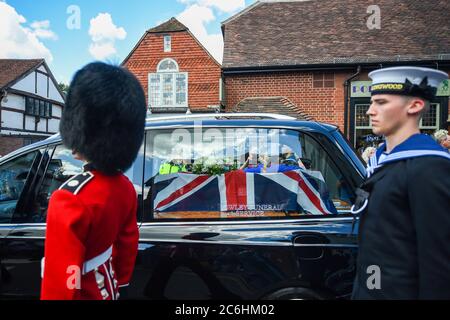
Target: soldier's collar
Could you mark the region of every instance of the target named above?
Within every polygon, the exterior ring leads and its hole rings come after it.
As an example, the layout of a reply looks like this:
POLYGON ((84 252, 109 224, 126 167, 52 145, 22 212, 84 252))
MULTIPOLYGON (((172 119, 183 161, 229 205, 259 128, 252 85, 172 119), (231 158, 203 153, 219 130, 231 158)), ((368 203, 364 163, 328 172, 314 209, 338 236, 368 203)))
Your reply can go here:
POLYGON ((91 163, 86 163, 83 167, 83 172, 88 172, 94 170, 96 170, 95 166, 91 163))
POLYGON ((386 152, 386 144, 384 144, 378 148, 374 156, 372 156, 367 167, 367 176, 370 177, 376 169, 388 163, 394 162, 410 158, 429 156, 438 156, 446 158, 450 160, 450 156, 449 152, 434 141, 430 136, 423 134, 415 134, 397 146, 388 154, 384 158, 380 159, 381 155, 386 152))

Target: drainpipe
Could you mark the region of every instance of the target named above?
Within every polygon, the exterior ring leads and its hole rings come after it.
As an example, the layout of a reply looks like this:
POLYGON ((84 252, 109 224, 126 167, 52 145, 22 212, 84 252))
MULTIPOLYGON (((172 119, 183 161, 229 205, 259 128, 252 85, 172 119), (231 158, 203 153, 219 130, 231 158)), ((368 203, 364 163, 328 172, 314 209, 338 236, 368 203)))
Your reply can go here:
POLYGON ((5 97, 7 93, 5 89, 0 88, 0 129, 2 126, 1 115, 1 111, 2 101, 4 97, 5 97))
POLYGON ((344 81, 344 102, 345 100, 344 107, 344 135, 347 139, 348 138, 348 134, 349 128, 348 122, 350 105, 350 99, 349 88, 351 80, 353 79, 360 74, 361 70, 361 66, 359 65, 358 65, 356 73, 352 75, 344 81))

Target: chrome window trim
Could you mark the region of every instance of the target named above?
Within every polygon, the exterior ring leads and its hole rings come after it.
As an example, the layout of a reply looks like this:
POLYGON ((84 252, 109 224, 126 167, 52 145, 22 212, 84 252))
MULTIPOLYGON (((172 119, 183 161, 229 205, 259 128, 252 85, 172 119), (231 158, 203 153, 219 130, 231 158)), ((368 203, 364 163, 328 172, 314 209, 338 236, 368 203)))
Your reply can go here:
POLYGON ((223 220, 219 221, 215 220, 194 221, 182 221, 184 220, 171 221, 157 222, 157 220, 154 222, 145 222, 141 224, 141 227, 152 226, 166 226, 173 226, 174 224, 187 225, 237 225, 260 224, 270 224, 303 223, 308 222, 315 223, 313 222, 333 221, 352 222, 355 217, 340 217, 334 216, 327 218, 307 218, 289 219, 255 220, 229 220, 231 221, 223 220))
POLYGON ((298 120, 295 118, 290 116, 272 113, 208 113, 204 114, 189 114, 172 116, 149 118, 145 120, 149 122, 167 121, 176 120, 180 120, 184 119, 188 121, 191 119, 212 119, 220 117, 229 118, 244 118, 248 117, 249 118, 254 117, 266 119, 285 120, 298 120))
MULTIPOLYGON (((331 248, 348 247, 356 248, 359 246, 356 244, 296 244, 291 241, 279 241, 265 242, 238 240, 240 241, 229 241, 225 240, 213 241, 198 240, 176 239, 164 239, 164 240, 152 238, 139 239, 139 243, 146 242, 169 243, 188 243, 197 244, 226 245, 236 245, 243 246, 241 245, 261 246, 284 247, 327 247, 331 248)), ((7 239, 26 239, 41 240, 45 240, 45 237, 18 237, 12 236, 7 239)))
MULTIPOLYGON (((187 225, 227 225, 234 224, 232 225, 247 224, 278 224, 306 222, 314 222, 333 221, 352 222, 355 217, 349 216, 342 217, 336 216, 332 217, 324 218, 307 218, 271 220, 232 220, 210 221, 206 220, 202 221, 180 221, 182 220, 175 221, 155 222, 151 222, 137 223, 138 227, 153 226, 157 225, 160 226, 172 226, 175 224, 179 224, 180 226, 187 225)), ((3 227, 30 228, 42 226, 45 230, 46 223, 27 223, 23 224, 17 223, 11 224, 0 224, 0 228, 3 227)))

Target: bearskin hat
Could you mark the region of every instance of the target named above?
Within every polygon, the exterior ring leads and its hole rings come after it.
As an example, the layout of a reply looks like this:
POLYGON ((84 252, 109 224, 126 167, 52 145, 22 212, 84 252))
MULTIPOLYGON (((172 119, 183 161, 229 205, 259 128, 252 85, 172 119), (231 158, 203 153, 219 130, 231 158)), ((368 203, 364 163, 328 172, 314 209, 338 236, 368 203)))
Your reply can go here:
POLYGON ((74 152, 81 154, 95 169, 107 174, 111 174, 127 170, 132 164, 135 159, 143 141, 146 112, 146 104, 144 92, 138 80, 129 72, 123 68, 97 62, 86 66, 76 73, 69 88, 65 106, 60 123, 60 133, 64 144, 74 152))

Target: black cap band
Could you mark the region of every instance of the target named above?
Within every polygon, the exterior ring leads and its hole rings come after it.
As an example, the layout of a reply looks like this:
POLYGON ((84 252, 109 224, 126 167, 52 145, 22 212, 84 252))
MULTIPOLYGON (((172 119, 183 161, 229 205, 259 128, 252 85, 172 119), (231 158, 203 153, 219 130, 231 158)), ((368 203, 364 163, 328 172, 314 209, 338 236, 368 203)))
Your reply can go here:
POLYGON ((426 76, 419 85, 413 84, 407 79, 406 79, 405 83, 381 83, 375 84, 371 86, 371 95, 382 94, 392 94, 410 96, 415 97, 419 97, 429 101, 434 99, 438 89, 429 85, 426 76))

